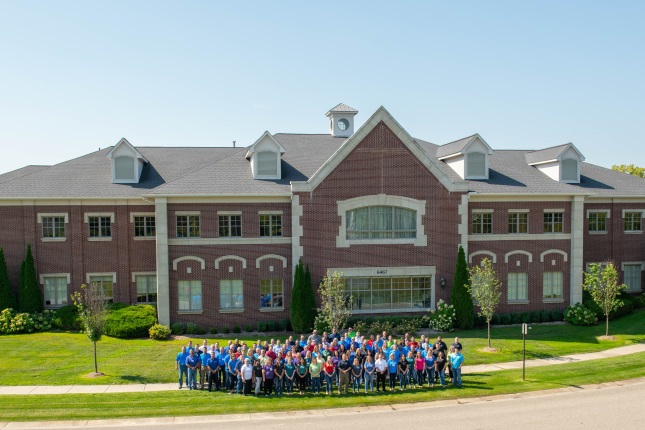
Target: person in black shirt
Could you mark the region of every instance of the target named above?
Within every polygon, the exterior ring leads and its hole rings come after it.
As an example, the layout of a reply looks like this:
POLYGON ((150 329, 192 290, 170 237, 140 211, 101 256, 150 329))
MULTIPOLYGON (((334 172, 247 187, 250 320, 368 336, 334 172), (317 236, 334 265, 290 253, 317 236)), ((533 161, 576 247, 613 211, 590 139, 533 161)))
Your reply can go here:
POLYGON ((348 360, 347 354, 343 352, 341 360, 338 363, 339 379, 338 394, 342 394, 343 390, 347 395, 349 386, 349 377, 350 377, 349 373, 351 369, 351 365, 348 360))
POLYGON ((454 342, 451 346, 452 346, 456 349, 463 350, 462 345, 459 341, 459 337, 455 337, 455 341, 454 342))

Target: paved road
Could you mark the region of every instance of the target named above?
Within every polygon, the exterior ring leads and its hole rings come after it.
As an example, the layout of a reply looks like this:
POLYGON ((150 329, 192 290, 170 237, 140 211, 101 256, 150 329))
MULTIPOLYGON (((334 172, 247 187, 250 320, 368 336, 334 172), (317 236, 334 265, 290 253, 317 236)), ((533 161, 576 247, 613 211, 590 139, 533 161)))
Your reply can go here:
MULTIPOLYGON (((416 429, 449 428, 464 430, 542 430, 550 428, 582 429, 587 430, 602 429, 645 430, 645 380, 640 378, 621 385, 611 383, 577 388, 496 397, 443 402, 329 410, 205 417, 192 417, 152 419, 137 423, 125 421, 102 422, 100 426, 92 427, 93 422, 78 422, 69 427, 48 423, 37 428, 106 428, 163 430, 188 427, 246 430, 269 429, 282 429, 295 426, 309 430, 337 428, 360 429, 376 426, 380 428, 412 428, 416 429), (441 423, 434 427, 433 422, 441 423)), ((16 423, 16 427, 9 423, 5 428, 28 428, 27 423, 16 423)))

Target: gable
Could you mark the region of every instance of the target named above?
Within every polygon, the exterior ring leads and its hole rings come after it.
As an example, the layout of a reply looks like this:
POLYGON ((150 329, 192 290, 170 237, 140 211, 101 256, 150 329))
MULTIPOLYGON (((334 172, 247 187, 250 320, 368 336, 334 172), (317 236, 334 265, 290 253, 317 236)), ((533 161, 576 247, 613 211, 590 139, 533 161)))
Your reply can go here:
POLYGON ((329 176, 343 161, 351 153, 365 140, 368 135, 372 134, 374 140, 366 140, 362 149, 375 151, 384 150, 405 150, 416 158, 416 162, 423 166, 443 184, 449 191, 468 191, 468 183, 464 181, 454 181, 445 174, 437 165, 437 160, 428 156, 419 145, 396 121, 385 108, 380 107, 355 134, 350 137, 318 170, 307 182, 292 182, 292 192, 311 192, 329 176))

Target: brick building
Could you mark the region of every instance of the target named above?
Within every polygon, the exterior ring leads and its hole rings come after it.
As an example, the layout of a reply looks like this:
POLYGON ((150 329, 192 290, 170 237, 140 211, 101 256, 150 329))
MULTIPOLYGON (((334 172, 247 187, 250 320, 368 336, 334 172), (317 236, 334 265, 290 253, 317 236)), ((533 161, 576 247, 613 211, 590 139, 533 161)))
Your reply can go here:
POLYGON ((440 146, 410 136, 382 107, 354 132, 355 109, 341 104, 329 111, 330 134, 263 134, 252 146, 241 148, 134 147, 124 138, 114 146, 53 166, 29 166, 0 176, 0 214, 5 222, 0 232, 0 247, 4 248, 12 284, 17 286, 19 268, 27 244, 31 244, 47 307, 55 308, 69 303, 70 294, 83 283, 99 282, 112 300, 129 303, 156 303, 161 323, 183 321, 220 327, 288 318, 294 265, 300 259, 309 264, 315 285, 330 270, 342 271, 353 300, 353 313, 369 315, 425 311, 440 299, 449 300, 459 244, 464 247, 470 265, 490 257, 503 283, 502 312, 563 308, 582 299, 582 273, 588 263, 613 261, 631 292, 641 292, 645 255, 642 222, 645 205, 645 180, 586 163, 582 154, 572 143, 536 151, 494 150, 478 134, 440 146))

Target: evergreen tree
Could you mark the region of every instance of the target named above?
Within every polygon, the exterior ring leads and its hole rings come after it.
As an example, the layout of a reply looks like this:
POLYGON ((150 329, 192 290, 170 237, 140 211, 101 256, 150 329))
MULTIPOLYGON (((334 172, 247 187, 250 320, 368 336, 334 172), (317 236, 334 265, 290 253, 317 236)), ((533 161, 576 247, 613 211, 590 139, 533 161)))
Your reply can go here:
POLYGON ((30 245, 28 245, 26 257, 21 268, 22 275, 22 279, 19 292, 19 307, 21 311, 31 313, 38 312, 42 312, 43 308, 43 300, 36 273, 35 265, 30 245))
POLYGON ((15 296, 11 288, 8 275, 7 267, 3 250, 4 249, 0 248, 0 311, 8 308, 17 309, 17 304, 15 296))
POLYGON ((306 329, 306 319, 305 315, 306 311, 306 307, 303 301, 304 297, 304 274, 301 261, 300 260, 296 266, 295 271, 291 299, 290 314, 291 326, 296 333, 304 333, 306 329))
POLYGON ((311 330, 314 326, 316 314, 316 302, 315 295, 312 284, 312 278, 308 264, 307 263, 306 268, 303 277, 304 287, 303 291, 305 298, 304 302, 307 310, 306 317, 306 321, 307 330, 311 330))
POLYGON ((456 266, 453 286, 450 299, 450 304, 454 306, 456 317, 455 326, 460 329, 471 329, 474 325, 474 309, 472 297, 468 288, 468 271, 464 249, 460 245, 456 266))

